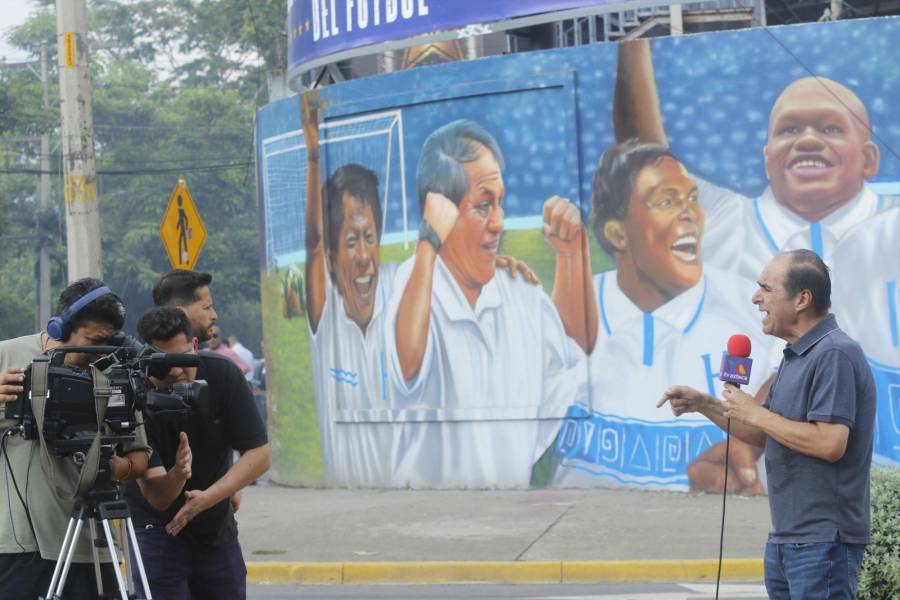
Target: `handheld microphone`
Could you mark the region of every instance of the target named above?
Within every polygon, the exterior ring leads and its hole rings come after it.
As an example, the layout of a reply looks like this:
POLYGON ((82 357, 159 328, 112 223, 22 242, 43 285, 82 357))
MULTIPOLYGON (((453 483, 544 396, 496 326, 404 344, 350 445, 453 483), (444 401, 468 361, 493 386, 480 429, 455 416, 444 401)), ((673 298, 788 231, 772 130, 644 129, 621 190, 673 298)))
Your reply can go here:
POLYGON ((727 350, 723 355, 721 364, 719 377, 721 381, 739 386, 749 384, 752 362, 749 357, 751 350, 751 340, 745 335, 737 334, 731 336, 728 341, 727 350))
MULTIPOLYGON (((730 337, 727 344, 727 350, 723 354, 719 377, 722 382, 738 386, 749 383, 752 361, 749 357, 751 350, 751 341, 746 335, 736 334, 730 337)), ((725 507, 728 485, 730 445, 731 418, 728 418, 726 423, 726 447, 725 454, 722 511, 722 519, 720 533, 720 543, 715 598, 719 599, 719 589, 724 543, 725 507)))

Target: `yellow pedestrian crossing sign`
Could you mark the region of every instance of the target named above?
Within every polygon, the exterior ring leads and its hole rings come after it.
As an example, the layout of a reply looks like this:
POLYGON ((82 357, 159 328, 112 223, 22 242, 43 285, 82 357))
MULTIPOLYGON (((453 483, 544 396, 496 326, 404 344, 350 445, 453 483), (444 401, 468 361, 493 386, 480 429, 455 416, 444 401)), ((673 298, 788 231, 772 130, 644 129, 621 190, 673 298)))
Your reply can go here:
POLYGON ((173 268, 180 269, 193 269, 205 242, 207 234, 205 227, 185 181, 182 176, 179 180, 172 192, 161 222, 159 232, 170 262, 173 268))

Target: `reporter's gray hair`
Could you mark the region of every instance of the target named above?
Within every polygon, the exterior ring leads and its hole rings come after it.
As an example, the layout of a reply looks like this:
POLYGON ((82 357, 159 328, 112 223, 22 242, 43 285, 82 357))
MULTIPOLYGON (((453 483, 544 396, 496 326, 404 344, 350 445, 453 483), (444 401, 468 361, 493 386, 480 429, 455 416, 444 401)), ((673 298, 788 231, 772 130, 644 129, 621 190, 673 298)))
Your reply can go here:
POLYGON ((479 124, 471 120, 457 120, 441 127, 428 136, 423 146, 417 168, 416 177, 417 192, 420 208, 424 211, 425 198, 429 192, 441 193, 458 206, 469 187, 469 178, 462 164, 474 161, 480 147, 485 147, 491 152, 502 170, 505 166, 502 153, 496 139, 479 124))

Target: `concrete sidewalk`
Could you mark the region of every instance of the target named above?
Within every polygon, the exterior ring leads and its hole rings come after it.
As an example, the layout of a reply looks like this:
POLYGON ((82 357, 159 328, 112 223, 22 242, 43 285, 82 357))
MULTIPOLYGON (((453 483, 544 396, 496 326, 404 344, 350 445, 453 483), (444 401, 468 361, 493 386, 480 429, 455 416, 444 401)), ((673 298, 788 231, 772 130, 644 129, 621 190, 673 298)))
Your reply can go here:
MULTIPOLYGON (((722 501, 721 496, 626 490, 438 491, 297 489, 265 485, 247 488, 238 515, 240 537, 252 581, 339 582, 550 581, 675 580, 715 578, 722 501)), ((766 498, 728 497, 726 520, 724 578, 760 579, 762 571, 761 559, 770 523, 766 498)))

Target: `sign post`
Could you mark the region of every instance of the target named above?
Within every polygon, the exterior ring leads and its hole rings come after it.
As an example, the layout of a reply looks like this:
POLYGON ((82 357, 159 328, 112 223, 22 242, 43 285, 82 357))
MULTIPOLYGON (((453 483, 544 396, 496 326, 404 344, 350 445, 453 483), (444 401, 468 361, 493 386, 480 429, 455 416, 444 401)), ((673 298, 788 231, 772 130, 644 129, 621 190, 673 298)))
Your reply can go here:
POLYGON ((161 222, 159 232, 170 262, 173 268, 190 270, 194 268, 207 236, 205 227, 185 181, 183 177, 179 177, 178 182, 172 192, 161 222))

